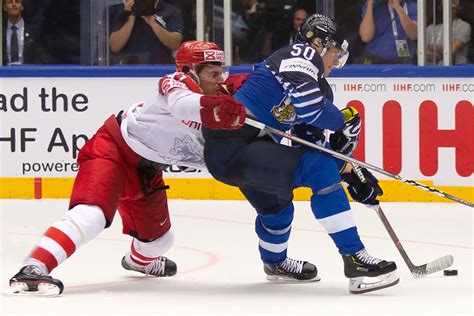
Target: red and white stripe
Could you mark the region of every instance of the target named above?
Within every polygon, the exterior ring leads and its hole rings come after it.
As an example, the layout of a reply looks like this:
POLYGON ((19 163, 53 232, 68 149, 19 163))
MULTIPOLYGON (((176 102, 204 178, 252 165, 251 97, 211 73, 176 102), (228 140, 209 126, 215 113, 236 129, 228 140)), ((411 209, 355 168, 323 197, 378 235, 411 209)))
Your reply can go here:
POLYGON ((61 263, 71 256, 82 243, 82 237, 78 227, 68 221, 63 220, 57 222, 46 231, 35 249, 31 253, 30 257, 44 263, 47 268, 49 273, 61 263))
POLYGON ((160 257, 161 256, 153 257, 148 257, 139 253, 136 248, 134 244, 135 244, 135 240, 134 238, 131 245, 131 249, 129 255, 132 262, 140 266, 144 267, 160 257))
POLYGON ((62 219, 54 223, 44 234, 37 245, 33 250, 29 258, 25 260, 24 265, 33 264, 38 261, 46 266, 48 274, 57 266, 68 258, 83 244, 88 242, 100 233, 105 228, 105 217, 100 207, 92 205, 79 204, 75 206, 64 215, 62 219))

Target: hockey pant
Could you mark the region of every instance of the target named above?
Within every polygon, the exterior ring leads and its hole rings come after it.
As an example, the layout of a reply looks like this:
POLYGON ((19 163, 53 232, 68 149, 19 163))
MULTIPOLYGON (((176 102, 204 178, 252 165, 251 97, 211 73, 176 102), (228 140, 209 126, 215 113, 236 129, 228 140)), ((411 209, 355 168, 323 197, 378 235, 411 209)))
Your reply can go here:
POLYGON ((278 144, 269 139, 257 137, 259 130, 245 125, 243 128, 236 131, 215 131, 204 129, 203 134, 205 138, 205 160, 210 173, 219 181, 238 187, 258 213, 256 220, 256 232, 259 238, 259 251, 264 263, 276 263, 285 260, 287 250, 294 210, 292 202, 294 187, 308 187, 312 189, 311 206, 314 215, 326 230, 335 243, 341 254, 353 253, 364 248, 358 234, 347 197, 342 187, 337 164, 333 158, 315 151, 289 147, 278 144))
MULTIPOLYGON (((49 272, 73 253, 81 245, 94 237, 111 224, 117 209, 122 219, 123 225, 123 233, 135 237, 135 248, 144 249, 144 257, 156 257, 158 252, 170 247, 161 245, 157 246, 156 251, 152 250, 153 245, 158 245, 159 239, 169 232, 171 227, 166 195, 161 170, 149 180, 149 190, 144 194, 137 172, 137 168, 142 158, 133 152, 126 144, 121 135, 117 120, 113 115, 82 148, 78 157, 78 162, 80 166, 74 185, 70 200, 70 209, 61 220, 52 225, 46 232, 38 245, 27 260, 35 260, 41 262, 49 272), (140 248, 141 242, 150 244, 140 248)), ((168 237, 164 239, 172 242, 172 238, 168 237)))
POLYGON ((161 189, 165 187, 161 171, 157 172, 150 182, 147 193, 143 192, 141 183, 136 170, 142 158, 130 149, 121 136, 119 126, 115 118, 111 116, 91 139, 82 148, 78 157, 79 171, 75 181, 70 201, 70 208, 78 204, 97 205, 102 209, 106 218, 106 227, 110 226, 117 210, 122 218, 123 226, 123 233, 144 240, 149 240, 157 238, 164 234, 171 227, 167 202, 166 191, 161 189))

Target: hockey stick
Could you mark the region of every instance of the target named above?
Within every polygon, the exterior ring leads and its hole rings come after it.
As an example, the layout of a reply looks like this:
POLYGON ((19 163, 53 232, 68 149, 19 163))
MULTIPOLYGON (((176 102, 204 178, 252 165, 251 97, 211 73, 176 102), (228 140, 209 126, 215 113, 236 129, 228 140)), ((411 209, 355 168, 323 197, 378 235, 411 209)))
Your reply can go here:
POLYGON ((373 165, 363 162, 330 149, 310 142, 266 125, 253 119, 246 117, 245 123, 256 128, 267 131, 285 138, 307 146, 313 148, 350 163, 362 166, 368 169, 375 171, 413 186, 431 193, 454 201, 466 205, 470 207, 474 207, 474 203, 470 202, 428 186, 417 182, 413 180, 408 180, 403 178, 399 175, 386 171, 383 169, 373 165))
POLYGON ((373 208, 377 213, 385 228, 389 234, 391 238, 410 271, 414 277, 420 277, 441 271, 450 267, 453 263, 454 259, 452 255, 446 255, 428 263, 418 266, 414 265, 408 256, 401 243, 384 213, 379 205, 366 205, 370 208, 373 208))
MULTIPOLYGON (((438 272, 448 268, 453 264, 454 259, 452 255, 447 255, 425 264, 419 266, 415 266, 410 259, 391 225, 388 220, 379 204, 374 205, 370 205, 366 204, 367 207, 375 210, 377 213, 385 228, 400 254, 414 277, 422 277, 426 275, 438 272)), ((353 164, 353 169, 355 173, 361 181, 365 183, 366 179, 359 165, 353 164)))
MULTIPOLYGON (((364 176, 360 169, 360 165, 379 172, 388 176, 418 187, 424 188, 428 191, 445 197, 472 207, 472 203, 447 194, 411 180, 406 180, 397 175, 393 174, 382 169, 360 161, 319 145, 315 144, 273 128, 252 119, 246 118, 245 123, 259 129, 265 130, 291 140, 307 146, 327 153, 348 162, 352 163, 355 172, 362 182, 366 181, 364 176)), ((454 260, 453 256, 449 255, 444 256, 426 264, 415 266, 408 256, 387 218, 379 205, 367 205, 369 208, 373 208, 377 213, 388 233, 409 269, 412 274, 416 277, 420 277, 437 272, 441 271, 451 266, 454 260)))

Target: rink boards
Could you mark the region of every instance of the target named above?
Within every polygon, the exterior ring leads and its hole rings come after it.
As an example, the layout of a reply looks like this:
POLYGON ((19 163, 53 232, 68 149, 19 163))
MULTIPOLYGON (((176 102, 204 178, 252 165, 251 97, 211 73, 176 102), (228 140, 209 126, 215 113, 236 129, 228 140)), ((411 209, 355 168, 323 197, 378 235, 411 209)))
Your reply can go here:
MULTIPOLYGON (((329 80, 335 95, 335 104, 342 108, 348 105, 356 107, 363 118, 363 129, 355 157, 407 179, 415 180, 470 201, 473 197, 474 141, 473 119, 474 67, 373 67, 353 66, 335 73, 329 80)), ((0 108, 1 112, 0 145, 1 151, 0 198, 65 198, 69 196, 78 166, 75 161, 79 149, 92 135, 107 117, 151 96, 159 77, 172 71, 173 67, 135 67, 113 68, 56 67, 40 68, 21 67, 16 69, 0 69, 0 108)), ((239 191, 216 181, 207 173, 194 170, 183 172, 175 167, 165 173, 166 182, 172 187, 167 193, 170 198, 197 199, 244 199, 239 191)), ((384 192, 383 201, 445 201, 440 198, 387 177, 379 175, 384 192)), ((306 190, 296 190, 295 199, 306 200, 311 194, 306 190)), ((232 72, 248 72, 250 67, 232 67, 232 72)))

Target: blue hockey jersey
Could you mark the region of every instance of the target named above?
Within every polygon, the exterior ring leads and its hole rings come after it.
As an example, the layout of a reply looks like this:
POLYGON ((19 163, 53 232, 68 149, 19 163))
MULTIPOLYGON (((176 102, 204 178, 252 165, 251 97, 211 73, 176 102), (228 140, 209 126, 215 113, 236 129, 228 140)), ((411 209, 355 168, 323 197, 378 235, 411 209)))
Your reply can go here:
POLYGON ((318 52, 308 44, 296 43, 295 44, 283 47, 275 52, 263 62, 256 65, 254 70, 244 84, 236 93, 234 97, 244 104, 254 117, 266 125, 285 131, 291 129, 294 125, 303 123, 311 125, 321 129, 338 130, 344 126, 344 118, 340 111, 333 103, 333 93, 323 74, 324 67, 322 59, 318 52))

